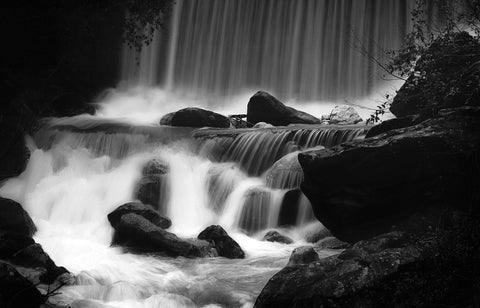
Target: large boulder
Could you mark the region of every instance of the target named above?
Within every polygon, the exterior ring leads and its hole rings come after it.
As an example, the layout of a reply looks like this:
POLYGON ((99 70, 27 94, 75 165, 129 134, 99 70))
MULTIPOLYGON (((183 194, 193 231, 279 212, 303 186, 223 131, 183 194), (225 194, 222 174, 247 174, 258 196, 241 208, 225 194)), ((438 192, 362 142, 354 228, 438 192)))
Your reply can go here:
POLYGON ((320 260, 318 253, 316 252, 312 246, 300 246, 302 247, 298 247, 293 250, 288 263, 287 266, 292 266, 305 265, 316 262, 320 260))
POLYGON ((395 224, 399 224, 416 212, 423 213, 434 221, 441 212, 441 208, 447 205, 461 210, 479 212, 479 208, 475 206, 479 199, 480 170, 478 171, 480 147, 480 118, 474 108, 460 108, 423 122, 418 125, 392 131, 379 137, 350 142, 333 148, 299 154, 299 160, 304 171, 305 179, 300 187, 311 202, 315 216, 338 238, 351 243, 390 231, 395 224), (427 211, 431 207, 438 209, 437 211, 427 211))
POLYGON ((193 107, 188 107, 166 115, 160 120, 160 125, 165 125, 185 127, 208 127, 227 128, 231 127, 230 119, 227 117, 217 113, 207 110, 199 108, 193 107))
POLYGON ((115 228, 119 223, 122 216, 130 213, 135 214, 141 216, 149 221, 156 226, 165 229, 169 228, 171 225, 170 219, 162 216, 150 206, 144 204, 140 202, 132 202, 121 205, 112 212, 108 214, 108 219, 111 225, 115 228))
POLYGON ((128 213, 121 216, 120 218, 113 226, 115 230, 112 245, 117 245, 122 246, 137 252, 152 253, 159 253, 174 257, 181 256, 190 258, 195 257, 205 257, 205 249, 196 245, 192 242, 178 238, 175 234, 171 233, 156 225, 149 220, 138 214, 134 213, 128 213))
POLYGON ((289 237, 282 234, 277 231, 273 230, 271 230, 266 233, 263 238, 264 241, 281 243, 285 244, 289 244, 293 243, 293 240, 289 237))
POLYGON ((295 109, 291 107, 286 106, 276 98, 267 92, 262 91, 258 91, 249 100, 247 108, 247 122, 254 124, 261 122, 265 122, 277 126, 285 126, 291 124, 320 124, 321 122, 319 119, 307 113, 295 109))
POLYGON ((284 156, 275 162, 267 171, 265 175, 266 183, 267 186, 272 188, 285 189, 298 188, 303 179, 303 171, 298 161, 298 152, 293 152, 284 156))
POLYGON ((18 273, 15 268, 8 264, 0 261, 0 307, 11 308, 38 308, 46 299, 37 289, 32 283, 18 273))
POLYGON ((219 256, 232 259, 244 258, 245 254, 238 243, 230 237, 224 229, 220 226, 216 225, 213 225, 208 227, 204 230, 198 235, 198 239, 203 240, 210 242, 217 251, 219 256))
POLYGON ((400 117, 417 114, 436 114, 440 109, 464 106, 479 106, 479 87, 480 75, 479 71, 480 51, 480 42, 464 31, 453 35, 437 39, 419 59, 412 73, 393 99, 390 110, 395 116, 400 117))
POLYGON ((20 204, 10 199, 0 197, 0 231, 22 235, 30 237, 37 230, 32 220, 26 211, 22 207, 20 204))
POLYGON ((2 117, 0 119, 0 138, 2 145, 0 148, 0 182, 4 179, 17 176, 25 170, 30 154, 25 142, 24 135, 25 134, 23 130, 19 128, 17 123, 11 123, 16 120, 2 117))
POLYGON ((362 119, 353 107, 346 105, 339 105, 341 106, 337 106, 331 111, 330 115, 326 118, 328 120, 329 124, 344 125, 353 125, 359 123, 363 121, 362 119))
POLYGON ((340 254, 319 260, 313 248, 301 254, 294 251, 292 257, 312 256, 301 262, 291 262, 283 269, 271 278, 256 300, 255 307, 387 307, 436 307, 440 306, 463 307, 474 307, 479 293, 479 266, 473 264, 479 260, 478 221, 473 234, 471 229, 459 230, 437 234, 431 232, 412 237, 405 233, 395 232, 357 243, 351 248, 344 251, 340 254), (474 240, 475 249, 470 250, 466 249, 464 240, 474 240))
POLYGON ((390 119, 382 122, 370 128, 364 138, 369 138, 377 136, 389 131, 393 130, 407 127, 415 125, 420 123, 429 118, 424 116, 418 115, 407 116, 403 117, 390 119))

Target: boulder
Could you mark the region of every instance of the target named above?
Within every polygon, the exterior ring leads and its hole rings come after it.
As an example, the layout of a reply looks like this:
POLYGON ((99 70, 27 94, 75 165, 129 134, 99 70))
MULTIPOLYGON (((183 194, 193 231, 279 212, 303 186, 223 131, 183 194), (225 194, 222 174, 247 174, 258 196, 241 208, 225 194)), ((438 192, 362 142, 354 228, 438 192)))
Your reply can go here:
POLYGON ((12 200, 0 197, 0 232, 15 234, 31 237, 36 230, 36 228, 32 220, 26 211, 22 207, 20 204, 12 200))
POLYGON ((169 196, 168 194, 169 188, 169 166, 165 163, 157 159, 153 159, 146 164, 142 170, 142 176, 136 185, 135 192, 135 198, 145 204, 151 205, 162 213, 166 212, 165 204, 167 204, 169 196))
POLYGON ((317 242, 316 241, 315 247, 319 249, 345 249, 351 247, 351 245, 338 239, 334 237, 329 236, 317 242))
POLYGON ((427 217, 431 213, 426 210, 430 207, 437 208, 436 215, 444 211, 443 206, 448 205, 457 209, 478 212, 479 208, 474 206, 479 199, 480 173, 478 169, 480 146, 480 119, 475 112, 467 112, 461 108, 450 112, 446 115, 427 120, 415 126, 395 130, 378 138, 372 138, 345 143, 333 148, 299 154, 299 161, 303 168, 305 179, 300 188, 311 202, 315 216, 340 240, 351 243, 390 231, 394 225, 409 217, 416 212, 426 211, 427 217))
POLYGON ((269 168, 265 174, 266 184, 269 188, 286 189, 290 189, 299 187, 303 179, 303 171, 298 161, 298 152, 293 152, 284 156, 278 160, 269 168))
POLYGON ((319 256, 312 246, 302 246, 294 249, 290 257, 289 261, 287 265, 288 267, 302 265, 308 265, 308 264, 316 262, 320 260, 319 256))
POLYGON ((281 234, 278 231, 272 230, 266 233, 263 238, 264 241, 275 242, 286 244, 290 244, 294 242, 293 241, 291 238, 281 234))
POLYGON ((0 231, 0 259, 7 259, 9 258, 18 251, 33 244, 34 244, 34 240, 29 236, 21 234, 2 231, 0 231))
POLYGON ((112 245, 119 245, 137 252, 154 253, 159 253, 171 256, 195 257, 204 257, 203 250, 192 243, 179 238, 174 234, 167 231, 151 222, 151 221, 140 215, 135 213, 126 213, 119 218, 113 226, 115 230, 112 245))
POLYGON ((254 126, 253 124, 253 128, 273 128, 274 126, 268 123, 264 122, 260 122, 256 123, 254 126))
MULTIPOLYGON (((271 278, 256 300, 255 307, 414 307, 436 307, 444 305, 455 307, 473 307, 479 290, 478 280, 479 266, 470 266, 479 256, 478 241, 473 251, 465 250, 465 239, 478 239, 478 221, 473 237, 470 229, 451 233, 426 233, 412 237, 404 233, 394 232, 368 240, 359 242, 340 254, 319 260, 295 263, 291 263, 271 278)), ((314 253, 312 248, 310 254, 314 253)))
POLYGON ((4 262, 0 261, 0 307, 11 308, 35 308, 40 306, 46 299, 37 289, 33 284, 19 274, 14 267, 4 262))
POLYGON ((252 125, 243 119, 246 118, 246 113, 245 115, 241 114, 243 115, 229 115, 228 117, 232 126, 235 128, 247 128, 252 127, 252 125))
POLYGON ((275 126, 286 126, 290 124, 320 124, 321 122, 319 119, 307 113, 295 109, 291 107, 286 106, 276 98, 267 92, 262 91, 258 91, 249 100, 247 108, 247 122, 254 124, 261 122, 265 122, 275 126))
POLYGON ((245 193, 244 202, 240 215, 239 224, 238 224, 241 229, 245 230, 248 234, 252 234, 259 231, 267 228, 269 220, 269 216, 270 204, 272 196, 272 192, 270 190, 262 188, 252 188, 245 193))
POLYGON ((299 212, 299 201, 302 196, 302 192, 298 189, 292 189, 286 192, 282 200, 280 208, 278 224, 280 226, 293 226, 297 224, 297 220, 299 212))
POLYGON ((6 118, 2 116, 0 119, 0 140, 2 141, 2 145, 0 148, 0 182, 6 178, 15 177, 22 173, 25 170, 30 154, 25 142, 24 135, 24 131, 17 126, 16 119, 6 118))
POLYGON ((219 256, 232 259, 243 258, 245 257, 245 254, 238 243, 230 237, 224 229, 220 226, 216 225, 213 225, 208 227, 204 230, 198 235, 198 239, 203 240, 210 242, 217 251, 219 256))
POLYGON ((369 130, 365 136, 365 138, 369 138, 377 136, 390 131, 415 125, 421 123, 428 118, 418 115, 410 115, 412 116, 407 116, 399 118, 395 118, 384 121, 374 126, 369 130))
POLYGON ((362 119, 353 107, 346 105, 339 105, 341 106, 336 106, 331 112, 328 118, 328 120, 329 124, 346 125, 353 125, 359 123, 363 121, 362 119))
POLYGON ((464 31, 450 36, 436 39, 416 63, 414 70, 405 83, 396 94, 390 107, 390 111, 397 117, 403 117, 416 114, 436 114, 440 109, 464 106, 479 106, 480 100, 478 100, 480 73, 479 69, 480 53, 480 42, 464 31))
POLYGON ((315 227, 307 231, 305 235, 305 240, 309 243, 315 243, 319 242, 319 241, 331 236, 331 234, 329 230, 323 226, 320 222, 317 226, 316 224, 315 227))
POLYGON ((189 107, 177 111, 166 115, 160 120, 160 125, 165 125, 185 127, 208 127, 227 128, 231 127, 231 124, 229 118, 214 112, 199 108, 189 107))
POLYGON ((171 221, 167 218, 162 216, 150 206, 144 204, 140 202, 131 202, 120 206, 108 215, 108 219, 111 225, 115 228, 119 224, 121 217, 127 214, 133 214, 141 216, 156 226, 164 229, 168 229, 171 225, 171 221))

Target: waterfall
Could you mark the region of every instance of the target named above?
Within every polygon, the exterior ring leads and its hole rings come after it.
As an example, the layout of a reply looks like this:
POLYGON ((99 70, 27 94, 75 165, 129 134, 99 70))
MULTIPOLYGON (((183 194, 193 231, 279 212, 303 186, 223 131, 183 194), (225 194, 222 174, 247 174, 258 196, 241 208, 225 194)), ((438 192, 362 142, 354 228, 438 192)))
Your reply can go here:
POLYGON ((409 11, 416 5, 414 0, 397 1, 393 0, 210 0, 177 0, 172 17, 169 35, 157 34, 152 44, 141 52, 139 68, 133 69, 138 58, 135 53, 126 51, 123 64, 124 80, 135 80, 147 85, 154 83, 170 89, 186 92, 194 96, 227 96, 236 94, 247 89, 262 89, 270 91, 285 100, 296 98, 304 101, 337 100, 366 96, 382 83, 382 72, 357 49, 360 41, 371 55, 381 57, 384 50, 398 48, 410 27, 409 11))

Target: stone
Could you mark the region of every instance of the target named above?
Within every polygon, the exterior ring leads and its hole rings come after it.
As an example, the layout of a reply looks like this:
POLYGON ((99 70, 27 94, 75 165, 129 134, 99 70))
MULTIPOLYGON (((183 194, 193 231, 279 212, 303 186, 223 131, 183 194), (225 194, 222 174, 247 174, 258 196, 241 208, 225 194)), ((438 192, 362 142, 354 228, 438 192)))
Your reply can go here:
POLYGON ((365 138, 369 138, 377 136, 390 131, 407 127, 415 125, 421 123, 427 118, 419 115, 410 115, 412 116, 407 116, 399 118, 395 118, 384 121, 372 127, 366 134, 365 138))
POLYGON ((152 206, 163 214, 166 212, 166 205, 168 202, 169 194, 168 194, 170 182, 169 179, 169 165, 157 159, 152 159, 142 168, 142 176, 135 186, 135 197, 141 202, 152 206))
POLYGON ((478 71, 480 58, 480 42, 466 32, 460 32, 453 35, 436 39, 416 63, 414 70, 405 83, 396 94, 390 107, 390 111, 397 117, 403 117, 418 114, 424 114, 435 115, 440 109, 467 106, 479 106, 480 102, 478 99, 480 75, 478 71))
POLYGON ((22 207, 20 204, 10 199, 0 197, 0 231, 31 237, 36 230, 36 228, 32 220, 26 211, 22 207))
POLYGON ((278 231, 272 230, 266 233, 263 238, 264 241, 275 242, 285 244, 289 244, 293 243, 293 241, 290 237, 280 234, 278 231))
POLYGON ((156 211, 151 207, 140 202, 131 202, 120 206, 108 215, 108 219, 112 226, 115 228, 118 224, 122 216, 130 213, 135 214, 141 216, 149 221, 156 226, 164 229, 168 229, 171 225, 171 221, 167 218, 162 216, 156 211))
POLYGON ((29 236, 21 234, 2 231, 0 231, 0 259, 7 259, 9 258, 18 251, 30 245, 34 244, 34 240, 29 236))
POLYGON ((319 256, 312 246, 302 246, 294 249, 290 257, 289 261, 287 265, 288 267, 302 265, 308 265, 308 264, 316 262, 320 260, 319 256))
POLYGON ((278 160, 269 168, 265 174, 266 183, 268 187, 272 188, 281 189, 287 189, 298 188, 303 180, 303 171, 298 160, 298 151, 287 154, 278 160))
POLYGON ((268 123, 264 122, 260 122, 256 123, 254 126, 253 124, 253 128, 273 128, 274 126, 268 123))
POLYGON ((4 117, 3 114, 0 118, 0 140, 2 141, 2 145, 0 148, 0 156, 1 160, 0 167, 0 182, 5 179, 18 176, 25 170, 30 154, 25 142, 24 136, 25 132, 19 126, 15 118, 4 117))
POLYGON ((392 226, 429 207, 435 207, 437 213, 444 211, 443 206, 447 204, 459 210, 478 212, 479 208, 472 205, 473 200, 479 200, 479 188, 480 178, 478 167, 480 140, 480 119, 473 113, 467 113, 461 108, 446 115, 427 120, 417 125, 392 131, 380 138, 371 138, 349 142, 326 150, 306 152, 299 154, 299 161, 303 169, 305 179, 300 188, 311 202, 315 216, 336 238, 351 243, 383 233, 391 231, 392 226))
POLYGON ((115 230, 112 245, 119 245, 135 252, 148 253, 161 253, 174 257, 181 256, 190 258, 197 257, 204 257, 203 250, 192 243, 182 239, 178 238, 175 234, 171 233, 156 225, 141 215, 134 213, 125 213, 113 226, 115 230))
POLYGON ((165 125, 185 127, 207 127, 228 128, 232 126, 228 117, 227 117, 211 111, 199 108, 193 107, 188 107, 166 115, 160 120, 160 124, 165 125))
POLYGON ((353 125, 359 123, 363 121, 354 108, 350 106, 346 105, 339 105, 341 106, 336 106, 331 112, 328 118, 329 124, 346 125, 353 125))
POLYGON ((275 126, 286 126, 290 124, 320 124, 321 122, 319 119, 307 113, 295 109, 291 107, 286 106, 276 98, 267 92, 262 91, 258 91, 249 100, 247 108, 247 122, 254 124, 261 122, 265 122, 275 126))
POLYGON ((203 240, 210 242, 217 251, 219 256, 231 259, 245 258, 245 254, 238 243, 230 237, 224 229, 220 226, 216 225, 213 225, 208 227, 204 230, 198 235, 198 239, 203 240))
POLYGON ((0 261, 0 307, 13 308, 32 308, 39 307, 46 300, 33 284, 19 274, 14 267, 4 262, 0 261))
POLYGON ((336 238, 331 236, 324 238, 321 240, 316 242, 315 247, 318 249, 343 249, 351 247, 351 245, 336 238))

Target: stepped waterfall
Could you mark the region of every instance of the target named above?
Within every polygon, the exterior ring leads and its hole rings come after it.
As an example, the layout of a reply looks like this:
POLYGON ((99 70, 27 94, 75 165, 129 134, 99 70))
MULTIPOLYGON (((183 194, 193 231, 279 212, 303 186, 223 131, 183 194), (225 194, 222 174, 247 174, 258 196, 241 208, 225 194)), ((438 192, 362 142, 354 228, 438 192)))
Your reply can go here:
MULTIPOLYGON (((372 55, 381 56, 381 50, 398 48, 410 26, 409 13, 416 1, 375 0, 177 0, 173 10, 168 33, 157 32, 153 42, 138 55, 127 48, 123 49, 122 79, 117 89, 106 91, 96 103, 96 114, 46 119, 28 141, 31 154, 26 170, 18 177, 8 180, 0 189, 0 195, 20 202, 33 219, 38 230, 34 237, 57 264, 63 266, 75 275, 75 282, 53 297, 58 305, 79 308, 107 307, 142 308, 169 307, 252 307, 256 297, 271 276, 285 265, 293 248, 307 244, 307 236, 328 232, 314 217, 308 200, 299 189, 304 176, 296 154, 321 147, 327 148, 364 137, 369 128, 364 125, 291 125, 287 127, 232 129, 213 129, 163 126, 158 124, 161 116, 187 106, 203 107, 224 114, 245 113, 248 97, 258 90, 269 91, 287 103, 319 117, 340 101, 366 98, 384 85, 381 71, 356 49, 357 38, 372 55), (106 216, 120 205, 135 200, 147 202, 173 222, 168 231, 182 238, 194 238, 209 225, 221 225, 246 253, 246 259, 205 258, 195 259, 132 253, 111 245, 113 230, 106 216), (152 162, 164 165, 168 171, 152 184, 142 170, 152 162), (277 230, 294 240, 291 244, 262 241, 265 232, 277 230)), ((324 258, 335 252, 322 250, 319 255, 324 258)))

